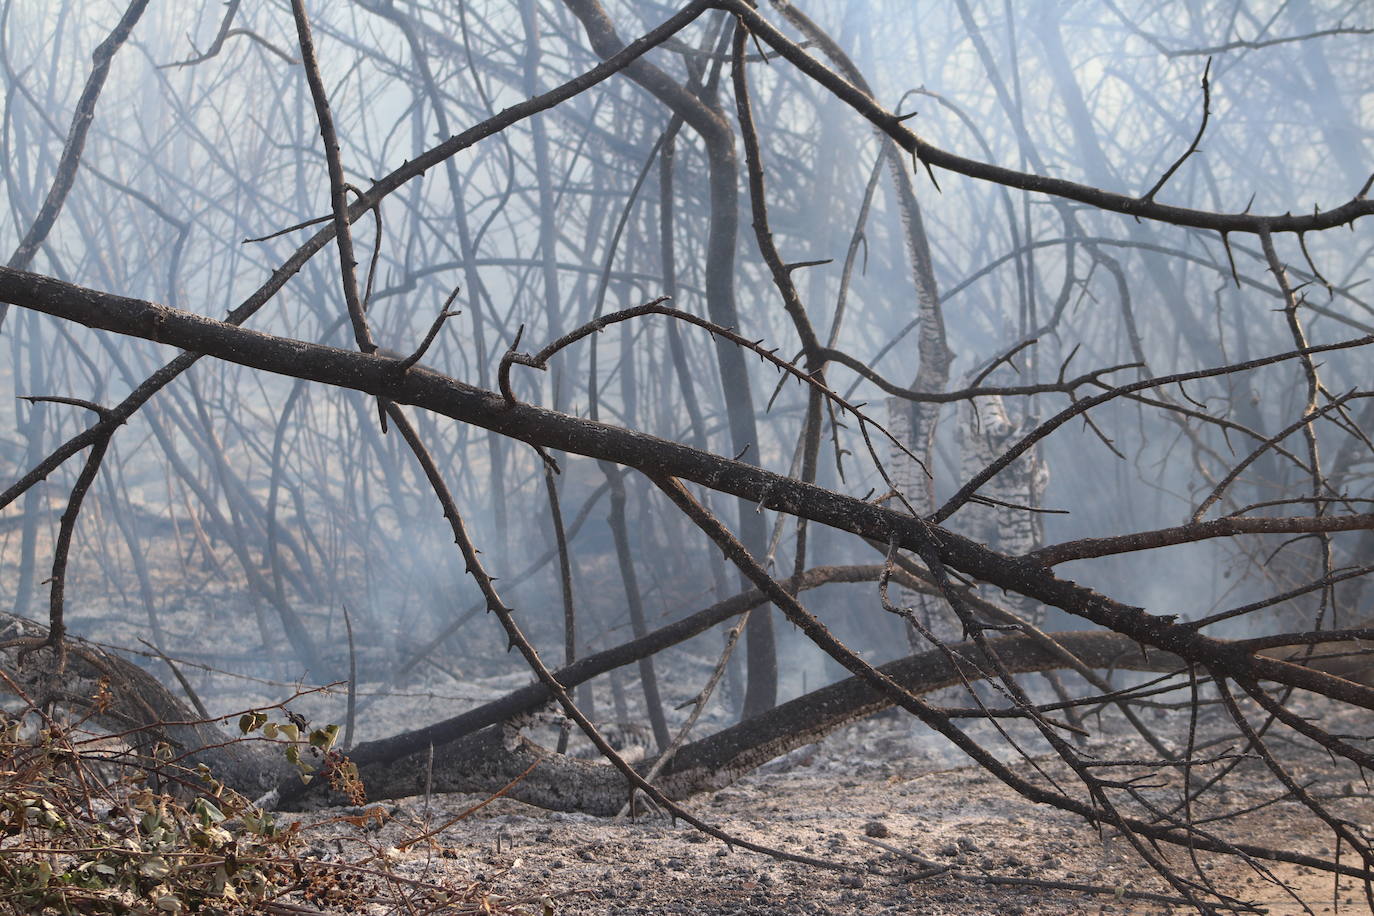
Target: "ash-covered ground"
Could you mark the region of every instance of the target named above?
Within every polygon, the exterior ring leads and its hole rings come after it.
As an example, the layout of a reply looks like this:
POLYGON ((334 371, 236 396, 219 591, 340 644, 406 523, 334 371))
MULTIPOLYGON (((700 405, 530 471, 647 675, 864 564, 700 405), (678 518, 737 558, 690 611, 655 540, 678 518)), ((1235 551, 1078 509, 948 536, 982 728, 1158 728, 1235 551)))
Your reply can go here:
MULTIPOLYGON (((1193 910, 1142 894, 1178 897, 1114 829, 1094 829, 1077 816, 1027 801, 977 767, 951 764, 952 755, 901 719, 882 717, 842 729, 820 744, 794 752, 724 790, 692 799, 690 809, 711 824, 743 839, 834 862, 836 871, 786 862, 731 847, 681 823, 646 814, 631 822, 549 812, 501 798, 456 821, 452 820, 484 799, 452 795, 385 802, 390 818, 379 830, 327 827, 315 847, 318 854, 345 857, 365 845, 383 852, 399 873, 421 879, 444 878, 476 882, 498 909, 569 914, 762 914, 783 913, 1024 914, 1173 913, 1193 910), (431 839, 398 853, 389 851, 442 826, 431 839), (1056 884, 1089 885, 1094 891, 1067 889, 1056 884)), ((1257 871, 1234 859, 1161 846, 1163 856, 1177 871, 1274 913, 1368 912, 1362 887, 1301 867, 1268 864, 1257 871)), ((1214 828, 1219 835, 1330 857, 1333 841, 1295 801, 1273 802, 1277 792, 1262 763, 1245 761, 1215 798, 1227 811, 1261 808, 1214 828)), ((1297 772, 1341 799, 1326 798, 1334 810, 1358 823, 1374 816, 1365 787, 1341 783, 1329 762, 1315 760, 1297 772)), ((1073 792, 1073 776, 1051 755, 1038 755, 1015 766, 1019 775, 1045 774, 1073 792)), ((1083 748, 1100 759, 1145 757, 1144 743, 1122 737, 1083 748)), ((330 815, 322 811, 306 819, 316 824, 330 815)))
MULTIPOLYGON (((302 823, 312 855, 346 862, 367 859, 409 879, 470 888, 496 912, 576 914, 720 914, 821 913, 1005 914, 1156 913, 1192 911, 1117 831, 1026 800, 912 719, 886 714, 843 728, 822 742, 781 757, 726 789, 687 801, 690 811, 734 837, 831 862, 834 870, 782 861, 727 845, 652 812, 622 821, 543 811, 503 797, 458 818, 485 798, 450 794, 382 801, 387 821, 364 828, 339 820, 343 809, 279 817, 302 823)), ((456 714, 528 682, 516 659, 488 654, 485 661, 458 661, 441 651, 411 680, 398 685, 385 678, 396 660, 372 643, 360 649, 358 741, 381 737, 456 714)), ((1337 852, 1332 833, 1283 790, 1261 760, 1243 759, 1191 812, 1194 818, 1221 818, 1206 825, 1219 837, 1329 858, 1337 852)), ((1302 867, 1204 854, 1162 844, 1156 851, 1179 874, 1273 913, 1369 912, 1362 886, 1302 867)), ((194 640, 205 652, 183 651, 183 671, 217 716, 290 696, 289 661, 216 651, 216 647, 252 644, 249 621, 205 616, 194 640), (233 667, 241 673, 230 677, 212 670, 233 667), (240 675, 257 661, 255 679, 240 675)), ((1275 726, 1269 743, 1306 789, 1368 836, 1374 818, 1368 790, 1353 770, 1311 753, 1275 726)), ((970 733, 1010 764, 1018 775, 1087 799, 1080 782, 1025 723, 964 722, 970 733), (1004 728, 1024 753, 1004 740, 1004 728)), ((1077 749, 1096 761, 1146 760, 1158 756, 1113 712, 1088 719, 1094 737, 1077 749)), ((679 647, 657 657, 670 708, 704 684, 714 658, 679 647)), ((1112 776, 1137 780, 1142 792, 1166 810, 1178 802, 1180 773, 1177 767, 1122 767, 1112 776)), ((297 699, 291 706, 315 724, 344 721, 345 691, 341 687, 297 699)), ((1303 714, 1325 717, 1328 730, 1360 738, 1372 731, 1359 710, 1300 705, 1303 714)), ((1186 711, 1159 709, 1145 715, 1152 728, 1176 741, 1187 730, 1186 711)), ((1233 740, 1194 753, 1220 762, 1191 769, 1192 780, 1207 779, 1242 749, 1233 740)), ((94 636, 133 646, 139 620, 108 622, 94 636)), ((717 697, 693 732, 696 738, 730 723, 731 718, 717 697)), ((603 724, 616 719, 616 705, 604 677, 597 681, 595 702, 603 724)), ((630 719, 641 718, 636 681, 624 676, 630 719)), ((1200 715, 1200 741, 1221 719, 1215 705, 1200 715)), ((557 730, 547 726, 529 736, 551 747, 557 730)), ((675 709, 671 721, 681 723, 688 711, 675 709)))

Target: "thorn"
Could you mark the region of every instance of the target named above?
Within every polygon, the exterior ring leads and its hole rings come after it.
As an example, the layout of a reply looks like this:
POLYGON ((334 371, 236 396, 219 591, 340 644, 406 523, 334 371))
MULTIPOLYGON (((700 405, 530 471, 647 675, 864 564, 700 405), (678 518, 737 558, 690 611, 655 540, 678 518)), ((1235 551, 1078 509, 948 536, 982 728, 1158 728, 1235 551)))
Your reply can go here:
POLYGON ((810 267, 823 266, 833 263, 834 258, 827 258, 825 259, 811 260, 792 263, 784 265, 784 269, 789 275, 797 270, 810 267))

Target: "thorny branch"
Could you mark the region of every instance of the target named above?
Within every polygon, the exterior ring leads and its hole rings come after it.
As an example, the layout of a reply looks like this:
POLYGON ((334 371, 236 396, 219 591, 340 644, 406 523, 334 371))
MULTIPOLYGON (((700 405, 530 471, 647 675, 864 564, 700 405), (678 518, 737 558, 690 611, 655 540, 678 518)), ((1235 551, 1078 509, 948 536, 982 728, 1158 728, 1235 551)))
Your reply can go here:
MULTIPOLYGON (((999 657, 999 634, 1020 630, 1043 646, 1054 638, 973 591, 979 583, 1032 599, 1125 636, 1151 651, 1170 653, 1186 665, 1195 720, 1205 686, 1245 744, 1244 756, 1263 761, 1284 797, 1302 803, 1361 863, 1359 870, 1336 862, 1322 865, 1367 879, 1374 864, 1368 840, 1297 780, 1266 734, 1273 723, 1367 772, 1374 757, 1350 736, 1333 733, 1294 710, 1295 690, 1374 711, 1374 681, 1337 663, 1360 660, 1372 630, 1361 621, 1339 630, 1323 629, 1337 590, 1370 570, 1336 568, 1332 535, 1339 532, 1374 532, 1374 516, 1350 508, 1364 498, 1349 493, 1350 467, 1369 457, 1342 457, 1324 467, 1318 419, 1368 446, 1368 436, 1348 406, 1370 393, 1359 389, 1334 396, 1319 375, 1319 358, 1336 359, 1374 344, 1374 337, 1312 343, 1305 314, 1335 317, 1354 327, 1365 326, 1331 307, 1308 303, 1280 257, 1276 239, 1295 234, 1314 277, 1333 292, 1306 246, 1305 234, 1351 225, 1374 210, 1365 181, 1353 198, 1310 214, 1226 212, 1157 203, 1156 194, 1198 153, 1212 114, 1212 60, 1204 71, 1202 121, 1187 148, 1141 197, 997 163, 981 135, 982 160, 932 144, 912 129, 910 117, 884 108, 836 43, 789 3, 775 3, 805 41, 792 41, 748 0, 694 0, 640 38, 624 45, 596 0, 568 0, 603 61, 442 141, 360 190, 346 180, 343 135, 356 126, 335 118, 322 62, 302 0, 292 1, 302 65, 318 125, 329 185, 329 215, 260 237, 257 242, 322 222, 326 223, 221 321, 146 300, 120 296, 26 271, 70 194, 95 107, 112 59, 147 5, 135 0, 99 49, 57 166, 57 175, 8 268, 0 268, 0 320, 15 305, 85 326, 170 345, 185 351, 140 383, 130 370, 131 393, 113 409, 98 408, 99 421, 42 457, 36 449, 27 472, 0 495, 0 509, 30 490, 80 450, 90 449, 62 514, 53 550, 48 643, 61 654, 67 632, 62 611, 74 530, 88 492, 117 430, 204 354, 230 363, 378 397, 383 432, 389 419, 411 451, 446 519, 470 577, 538 680, 542 698, 552 697, 634 789, 724 842, 820 867, 835 863, 751 844, 703 822, 653 785, 685 729, 647 777, 628 764, 550 670, 498 591, 444 479, 447 456, 435 453, 445 440, 426 425, 436 415, 532 445, 547 465, 542 471, 553 518, 564 602, 564 650, 566 671, 610 665, 601 653, 576 659, 581 618, 575 616, 569 534, 563 530, 553 452, 567 452, 604 461, 619 476, 621 467, 642 471, 679 514, 705 533, 758 591, 750 606, 767 599, 833 660, 960 748, 980 765, 1026 797, 1111 825, 1188 902, 1204 911, 1245 905, 1204 880, 1194 880, 1173 867, 1154 846, 1157 841, 1254 857, 1284 858, 1281 852, 1228 842, 1192 811, 1193 789, 1184 786, 1184 811, 1162 812, 1144 795, 1140 778, 1103 775, 1104 767, 1142 764, 1185 769, 1224 763, 1229 767, 1238 756, 1199 756, 1191 722, 1187 745, 1181 753, 1150 734, 1130 710, 1132 700, 1075 659, 1060 659, 1078 669, 1097 692, 1092 699, 1062 698, 1059 704, 1036 704, 999 657), (912 167, 934 179, 940 171, 965 176, 1002 192, 1013 219, 1012 190, 1051 197, 1065 221, 1064 239, 1020 242, 1019 227, 1013 256, 988 253, 988 264, 1013 260, 1020 279, 1026 317, 1019 342, 990 361, 969 387, 954 392, 894 385, 874 364, 839 345, 841 315, 879 173, 875 168, 864 192, 863 213, 853 231, 831 332, 823 344, 813 325, 818 297, 803 293, 797 270, 827 261, 784 261, 769 195, 779 195, 768 155, 782 133, 767 127, 766 79, 751 87, 747 68, 765 63, 843 105, 912 157, 912 167), (463 206, 456 155, 471 149, 480 162, 482 141, 555 109, 576 121, 587 116, 568 105, 623 71, 646 88, 672 115, 668 131, 661 130, 622 212, 601 270, 594 307, 577 316, 581 324, 564 334, 562 316, 551 316, 554 340, 533 354, 517 351, 524 325, 497 364, 491 391, 485 350, 478 353, 478 386, 419 364, 435 345, 459 290, 455 287, 411 356, 397 357, 374 341, 373 284, 383 259, 380 206, 413 207, 413 229, 427 220, 415 201, 400 200, 428 170, 443 164, 463 206), (1290 342, 1286 351, 1230 358, 1223 348, 1199 367, 1111 386, 1104 377, 1147 365, 1133 316, 1126 315, 1134 361, 1065 377, 1072 352, 1052 382, 1037 374, 1022 384, 987 384, 994 372, 1021 371, 1011 358, 1041 340, 1032 300, 1037 278, 1032 255, 1043 246, 1066 246, 1070 251, 1054 316, 1043 328, 1055 331, 1074 296, 1089 297, 1091 278, 1074 275, 1071 247, 1084 243, 1094 252, 1091 270, 1105 265, 1122 297, 1129 294, 1121 267, 1097 250, 1099 240, 1080 232, 1067 215, 1067 202, 1162 225, 1220 233, 1237 287, 1243 284, 1236 266, 1231 235, 1258 235, 1260 251, 1255 257, 1273 277, 1277 292, 1247 277, 1248 284, 1278 295, 1290 342), (574 343, 614 327, 626 340, 616 372, 637 372, 637 360, 653 359, 649 345, 633 335, 651 335, 655 323, 640 320, 660 314, 675 323, 670 331, 674 361, 689 404, 696 405, 686 348, 678 337, 676 322, 705 329, 727 352, 752 353, 806 390, 804 420, 796 437, 798 459, 793 477, 757 467, 763 455, 749 455, 753 464, 713 453, 704 412, 691 408, 694 446, 653 436, 631 426, 578 417, 575 410, 546 410, 516 397, 509 372, 514 364, 543 370, 574 343), (1018 556, 990 548, 946 526, 962 506, 977 502, 1013 511, 1043 511, 1042 507, 989 499, 978 493, 1016 461, 1071 420, 1080 419, 1121 455, 1091 412, 1115 400, 1165 413, 1194 439, 1194 460, 1208 489, 1187 524, 1080 539, 1035 548, 1018 556), (670 294, 677 291, 673 218, 675 132, 689 123, 710 148, 713 245, 734 240, 735 124, 742 140, 756 247, 797 342, 801 366, 723 322, 663 304, 668 297, 601 315, 602 302, 613 293, 611 265, 654 157, 661 156, 661 282, 670 294), (889 545, 880 588, 881 607, 905 615, 963 677, 968 664, 978 678, 989 678, 1008 706, 992 708, 979 696, 974 711, 994 722, 1016 716, 1035 728, 1087 790, 1085 802, 1049 779, 1028 779, 951 723, 951 715, 922 700, 843 643, 797 598, 804 581, 811 524, 889 545), (995 458, 925 518, 901 497, 904 512, 821 485, 817 461, 824 403, 830 409, 838 458, 842 417, 856 419, 874 473, 893 487, 869 434, 871 428, 891 439, 898 450, 917 456, 863 412, 864 405, 838 393, 826 382, 828 364, 845 366, 871 387, 925 406, 974 400, 1066 394, 1073 403, 1044 422, 1032 424, 1003 445, 995 458), (1053 566, 1217 539, 1244 539, 1248 545, 1267 535, 1299 535, 1317 542, 1317 561, 1308 568, 1294 561, 1280 571, 1304 577, 1303 583, 1235 609, 1182 621, 1174 608, 1153 614, 1054 574, 1053 566), (344 315, 329 314, 330 328, 348 319, 358 353, 241 327, 333 240, 340 258, 338 284, 344 315), (1218 414, 1211 403, 1195 400, 1183 384, 1215 379, 1220 384, 1244 384, 1253 372, 1295 361, 1303 372, 1298 420, 1268 436, 1244 410, 1239 393, 1218 414), (1051 717, 1051 710, 1110 700, 1124 708, 1160 757, 1153 761, 1093 762, 1064 736, 1083 732, 1051 717), (796 516, 792 578, 781 581, 684 483, 752 503, 759 510, 796 516), (958 618, 980 657, 958 659, 913 616, 887 599, 886 582, 903 565, 958 618), (1232 640, 1202 633, 1211 626, 1319 591, 1312 629, 1232 640), (1278 454, 1306 475, 1304 496, 1254 499, 1247 509, 1221 519, 1202 519, 1222 499, 1278 454), (1259 444, 1227 469, 1218 452, 1197 440, 1188 421, 1245 433, 1259 444), (365 289, 359 289, 352 225, 370 209, 379 217, 365 289), (1303 503, 1309 515, 1252 516, 1254 509, 1303 503), (1286 436, 1301 430, 1306 448, 1305 461, 1279 445, 1286 436), (703 19, 715 25, 699 46, 688 43, 689 27, 703 19), (669 54, 689 75, 680 83, 660 61, 669 54), (734 123, 715 97, 733 89, 734 123), (925 566, 898 560, 898 547, 912 552, 925 566), (428 413, 412 422, 400 405, 412 405, 428 413), (1258 728, 1249 721, 1257 707, 1269 718, 1258 728), (1174 385, 1191 408, 1164 391, 1174 385), (722 87, 723 68, 728 63, 730 80, 722 87)), ((577 246, 542 211, 540 265, 547 302, 557 302, 559 258, 577 246)), ((444 46, 445 37, 418 15, 363 8, 402 27, 413 54, 444 46)), ((514 307, 502 315, 490 290, 469 282, 467 313, 503 333, 520 320, 514 307)), ((184 67, 216 57, 233 34, 265 42, 253 31, 232 28, 240 3, 229 3, 208 51, 166 67, 184 67)), ((1363 32, 1344 25, 1302 36, 1231 41, 1206 50, 1257 49, 1295 41, 1363 32)), ((514 179, 515 153, 501 201, 463 248, 468 261, 511 197, 521 194, 514 179)), ((553 197, 544 123, 538 131, 540 208, 548 212, 553 197)), ((234 506, 234 524, 267 525, 248 504, 234 506)), ((432 73, 423 61, 427 90, 436 107, 446 102, 432 73)), ((476 74, 468 22, 462 19, 464 58, 476 74)), ((701 712, 705 697, 724 673, 729 646, 692 716, 701 712)), ((708 616, 719 623, 746 607, 718 607, 708 616)), ((1340 285, 1343 302, 1359 303, 1354 282, 1340 285)), ((527 35, 531 60, 540 60, 536 30, 527 35)), ((74 397, 32 399, 94 407, 74 397)), ((720 285, 708 295, 708 310, 721 306, 720 285)), ((626 494, 612 487, 621 524, 626 494)), ((574 193, 571 166, 558 193, 574 193)), ((382 753, 376 746, 361 745, 358 759, 382 753)), ((653 277, 628 263, 624 277, 653 277)), ((1167 54, 1205 53, 1171 50, 1138 28, 1167 54)), ((736 277, 706 278, 731 289, 736 277)), ((725 391, 725 413, 740 392, 725 391)), ((484 87, 482 112, 492 109, 484 87)), ((639 641, 667 638, 647 632, 639 641)))

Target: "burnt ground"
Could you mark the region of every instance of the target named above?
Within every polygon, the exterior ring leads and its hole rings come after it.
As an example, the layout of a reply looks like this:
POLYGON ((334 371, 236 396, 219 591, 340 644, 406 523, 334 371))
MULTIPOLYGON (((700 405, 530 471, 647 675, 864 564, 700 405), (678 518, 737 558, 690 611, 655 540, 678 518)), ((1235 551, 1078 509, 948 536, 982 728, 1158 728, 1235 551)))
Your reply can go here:
MULTIPOLYGON (((741 838, 815 856, 847 867, 832 871, 733 849, 686 826, 648 815, 632 823, 543 811, 500 798, 460 820, 443 826, 483 798, 452 795, 387 802, 390 819, 383 827, 363 832, 323 823, 313 848, 317 855, 346 857, 361 842, 382 854, 397 873, 421 880, 468 882, 498 911, 569 914, 767 914, 780 913, 959 914, 1143 914, 1192 912, 1192 908, 1133 896, 1139 892, 1177 897, 1113 830, 1094 830, 1079 817, 1026 801, 976 767, 948 765, 950 757, 900 720, 881 718, 846 728, 818 745, 793 753, 726 789, 693 800, 691 808, 705 820, 741 838), (1043 887, 1044 881, 1092 885, 1099 893, 1043 887), (402 851, 395 847, 440 827, 431 839, 402 851), (940 874, 903 853, 951 867, 940 874)), ((1266 877, 1233 859, 1198 855, 1196 873, 1185 850, 1165 851, 1170 863, 1272 913, 1369 912, 1361 887, 1301 867, 1277 866, 1266 877)), ((1329 857, 1333 841, 1296 802, 1273 802, 1217 830, 1231 837, 1329 857)), ((1299 763, 1299 774, 1346 798, 1331 801, 1336 812, 1366 826, 1374 814, 1363 786, 1345 785, 1328 760, 1299 763)), ((1232 774, 1218 800, 1235 811, 1274 800, 1274 787, 1261 763, 1246 761, 1232 774)), ((1022 776, 1040 772, 1071 788, 1073 780, 1055 759, 1043 755, 1017 765, 1022 776)), ((1087 747, 1101 758, 1141 754, 1134 742, 1120 739, 1087 747)), ((328 811, 306 818, 317 825, 328 811)))
MULTIPOLYGON (((734 836, 846 866, 841 871, 783 862, 728 846, 683 824, 651 815, 621 822, 542 810, 501 798, 456 821, 484 797, 451 795, 383 801, 390 818, 381 828, 361 829, 339 822, 340 809, 280 817, 300 821, 312 856, 354 862, 371 857, 380 871, 461 889, 468 903, 451 912, 494 912, 545 914, 704 914, 840 913, 985 914, 1147 914, 1192 912, 1191 908, 1130 896, 1142 892, 1178 897, 1118 835, 1048 806, 1029 803, 908 718, 881 716, 841 729, 821 743, 793 752, 723 790, 689 800, 691 811, 734 836), (1099 894, 1043 886, 1054 882, 1093 886, 1099 894), (924 861, 950 867, 937 875, 924 861)), ((232 646, 252 646, 251 615, 206 611, 190 600, 171 639, 184 670, 217 715, 277 701, 293 693, 286 664, 263 680, 228 674, 223 667, 252 667, 262 649, 233 658, 232 646)), ((459 712, 527 682, 529 673, 492 661, 490 669, 431 665, 421 680, 399 687, 363 673, 358 740, 380 737, 459 712)), ((1331 831, 1283 793, 1260 761, 1244 760, 1209 797, 1218 806, 1194 812, 1196 816, 1258 809, 1211 827, 1225 837, 1349 862, 1349 847, 1336 849, 1331 831)), ((1273 913, 1369 913, 1361 888, 1300 867, 1275 864, 1262 873, 1235 859, 1163 849, 1171 865, 1273 913)), ((1278 726, 1269 741, 1302 783, 1368 836, 1374 835, 1374 806, 1359 774, 1300 747, 1278 726)), ((1020 759, 986 722, 966 728, 1028 779, 1051 780, 1078 798, 1086 793, 1042 742, 1008 725, 1028 752, 1020 759)), ((678 648, 658 656, 669 711, 702 685, 715 659, 678 648)), ((1127 760, 1155 756, 1114 714, 1087 723, 1100 738, 1081 749, 1099 759, 1127 760)), ((1332 730, 1365 742, 1374 732, 1364 710, 1298 706, 1332 730)), ((343 721, 343 693, 305 695, 291 704, 314 724, 343 721)), ((1176 742, 1187 729, 1186 712, 1161 709, 1149 714, 1152 726, 1176 742)), ((97 638, 136 648, 140 622, 136 617, 124 625, 104 620, 97 638)), ((1145 792, 1166 807, 1178 798, 1177 770, 1148 771, 1160 786, 1145 792)), ((714 700, 694 732, 703 735, 729 723, 729 717, 714 700)), ((1197 751, 1201 758, 1235 751, 1233 741, 1197 751)), ((598 680, 596 706, 605 713, 615 705, 598 680)), ((634 689, 627 689, 630 720, 642 719, 634 689)), ((395 662, 389 655, 370 667, 382 673, 395 662)), ((555 735, 548 729, 530 737, 550 745, 555 735)), ((1127 768, 1113 775, 1138 777, 1147 771, 1127 768)), ((1212 765, 1195 768, 1194 776, 1217 772, 1212 765)), ((1201 719, 1217 720, 1219 710, 1211 706, 1201 719)), ((204 593, 198 601, 223 607, 204 593)))

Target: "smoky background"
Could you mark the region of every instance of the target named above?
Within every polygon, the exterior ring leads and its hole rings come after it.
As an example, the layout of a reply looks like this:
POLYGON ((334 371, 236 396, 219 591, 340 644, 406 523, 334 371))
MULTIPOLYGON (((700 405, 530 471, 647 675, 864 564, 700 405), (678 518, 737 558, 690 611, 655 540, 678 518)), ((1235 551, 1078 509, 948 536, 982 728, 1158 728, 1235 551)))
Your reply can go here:
MULTIPOLYGON (((159 394, 116 437, 78 531, 67 603, 75 631, 132 648, 140 636, 171 656, 284 683, 347 677, 346 605, 364 681, 389 682, 420 648, 449 633, 406 680, 455 698, 473 678, 528 678, 469 580, 423 477, 396 434, 383 435, 372 399, 205 359, 159 394)), ((878 98, 934 144, 987 162, 1144 195, 1198 134, 1207 72, 1211 115, 1199 149, 1157 195, 1166 204, 1229 212, 1327 206, 1353 197, 1369 178, 1372 50, 1362 3, 944 2, 817 2, 805 9, 852 58, 878 98)), ((707 314, 713 190, 708 146, 687 128, 664 143, 672 113, 620 76, 449 159, 354 225, 373 331, 380 345, 404 354, 417 346, 456 287, 455 310, 424 359, 434 369, 489 390, 507 347, 535 348, 601 315, 669 294, 683 310, 707 314)), ((288 5, 244 6, 216 55, 183 67, 213 45, 224 13, 216 4, 152 6, 114 64, 70 199, 34 265, 57 278, 222 317, 288 258, 311 228, 276 234, 329 212, 329 188, 309 91, 297 67, 288 5)), ((910 163, 938 288, 952 391, 973 383, 1030 385, 1117 365, 1112 384, 1292 350, 1282 298, 1256 241, 1149 223, 945 173, 910 163)), ((317 3, 310 9, 349 179, 361 187, 443 138, 596 64, 581 25, 562 3, 317 3)), ((808 315, 838 349, 897 387, 912 388, 920 370, 916 295, 903 218, 870 125, 787 66, 749 67, 775 241, 789 261, 829 260, 794 272, 808 315)), ((1228 423, 1191 422, 1178 412, 1122 398, 1055 432, 1044 443, 1043 543, 1181 524, 1256 441, 1233 424, 1272 437, 1305 411, 1303 370, 1293 362, 1170 388, 1174 404, 1228 423)), ((559 455, 558 500, 569 531, 581 653, 622 643, 632 632, 624 572, 607 518, 620 485, 638 595, 649 628, 677 619, 740 590, 716 550, 643 479, 559 455)), ((615 325, 557 355, 546 373, 515 369, 520 399, 733 455, 729 409, 745 392, 721 385, 716 345, 704 331, 653 318, 615 325)), ((414 420, 448 476, 489 569, 545 657, 561 659, 564 621, 544 462, 514 440, 419 413, 414 420)), ((0 242, 12 249, 40 206, 94 47, 122 12, 115 4, 8 3, 3 22, 3 176, 12 218, 0 226, 0 242)), ((12 479, 90 421, 78 409, 20 398, 59 393, 114 403, 176 353, 12 310, 0 408, 0 458, 12 479)), ((1276 536, 1242 544, 1224 539, 1065 566, 1066 575, 1157 613, 1197 617, 1266 597, 1321 575, 1320 545, 1276 536)), ((1301 294, 1307 340, 1315 345, 1374 332, 1364 290, 1371 239, 1363 223, 1352 231, 1274 240, 1301 294)), ((78 466, 66 465, 0 517, 0 603, 41 617, 47 556, 78 466)), ((333 248, 307 263, 251 327, 351 348, 333 248)), ((740 333, 792 358, 801 346, 752 237, 741 173, 731 283, 740 333)), ((806 598, 843 640, 877 663, 911 651, 901 620, 883 612, 872 584, 826 586, 806 598)), ((794 474, 807 391, 746 356, 759 464, 794 474)), ((648 59, 732 115, 726 20, 707 15, 648 59)), ((1368 499, 1370 402, 1357 399, 1317 431, 1332 495, 1368 499)), ((826 425, 816 482, 858 496, 888 489, 852 419, 826 425)), ((1270 449, 1227 489, 1220 512, 1285 498, 1309 486, 1300 464, 1270 449)), ((966 406, 942 406, 929 469, 937 506, 970 477, 966 406)), ((840 673, 798 634, 779 628, 781 697, 816 688, 840 673)), ((887 391, 852 368, 831 363, 826 380, 885 424, 887 391)), ((843 533, 812 527, 815 563, 877 563, 874 549, 843 533)), ((1322 355, 1322 381, 1337 396, 1368 382, 1361 350, 1322 355)), ((1235 622, 1222 636, 1283 620, 1305 629, 1319 606, 1311 594, 1235 622)), ((672 3, 606 3, 627 41, 673 13, 672 3)), ((1072 403, 1063 392, 1006 398, 1014 422, 1048 418, 1072 403)), ((1338 585, 1328 624, 1362 620, 1362 578, 1338 585)), ((1366 562, 1371 539, 1358 532, 1332 537, 1335 568, 1366 562)), ((768 557, 779 575, 792 568, 790 521, 768 557)), ((670 675, 662 685, 668 707, 697 688, 670 675)), ((731 714, 744 702, 737 669, 720 697, 731 714)), ((955 531, 988 524, 963 509, 947 522, 955 531)), ((710 504, 730 520, 738 509, 716 494, 710 504)), ((1052 613, 1049 629, 1077 626, 1052 613)))

